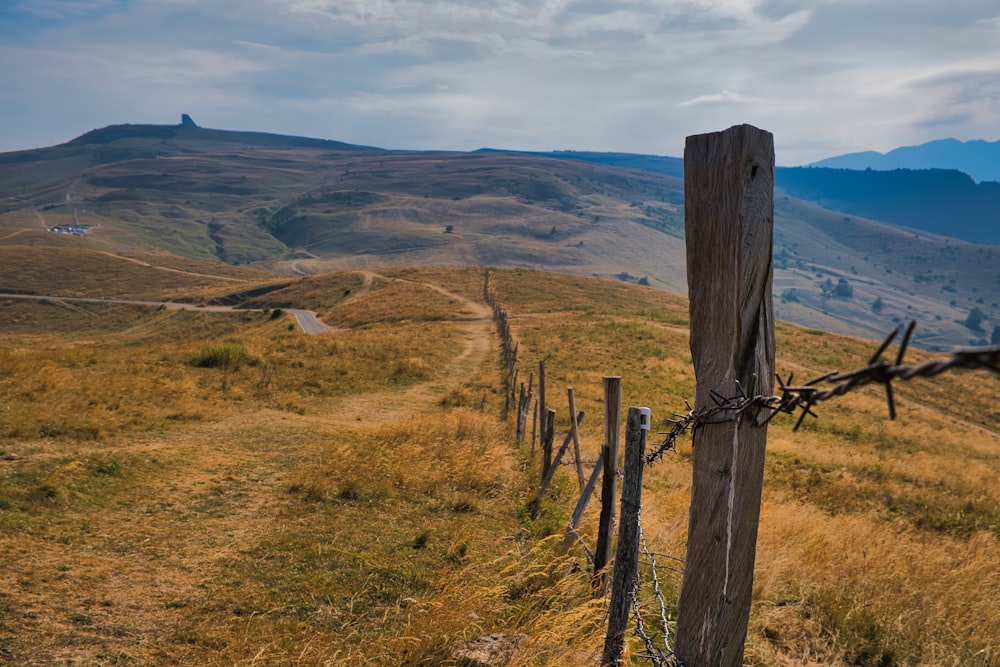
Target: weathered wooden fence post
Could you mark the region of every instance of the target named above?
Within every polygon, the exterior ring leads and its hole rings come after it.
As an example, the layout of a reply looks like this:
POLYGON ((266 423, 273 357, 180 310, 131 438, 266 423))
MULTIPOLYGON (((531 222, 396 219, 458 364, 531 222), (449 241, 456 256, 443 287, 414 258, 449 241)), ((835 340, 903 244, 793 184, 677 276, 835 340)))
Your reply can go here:
MULTIPOLYGON (((583 468, 582 453, 578 428, 574 420, 571 419, 571 434, 574 446, 575 466, 578 479, 578 484, 582 493, 586 484, 583 468)), ((575 395, 571 385, 568 389, 568 399, 571 416, 576 414, 575 395)))
MULTIPOLYGON (((771 395, 773 387, 774 345, 772 282, 774 153, 772 134, 744 124, 721 132, 687 137, 684 158, 685 221, 690 312, 690 344, 696 375, 695 410, 717 406, 709 392, 715 391, 725 397, 771 395)), ((687 667, 741 666, 751 602, 752 582, 762 486, 766 433, 765 413, 755 407, 741 414, 729 411, 716 415, 709 423, 698 426, 693 435, 693 479, 686 562, 678 610, 676 654, 687 667)))
POLYGON ((548 415, 546 406, 545 381, 545 361, 540 359, 538 372, 539 378, 538 413, 539 419, 539 442, 542 453, 542 474, 543 478, 547 475, 552 459, 551 446, 546 450, 546 439, 548 431, 548 415))
POLYGON ((554 428, 555 424, 556 410, 548 407, 541 419, 544 425, 542 431, 543 437, 542 441, 543 467, 544 474, 547 475, 552 472, 553 460, 554 428))
POLYGON ((641 503, 643 470, 645 465, 646 432, 649 427, 649 410, 645 408, 630 407, 627 414, 625 444, 624 474, 621 504, 618 541, 613 568, 612 594, 609 609, 608 626, 601 665, 617 667, 623 663, 625 643, 625 633, 627 628, 630 606, 637 579, 639 548, 639 518, 641 503))
POLYGON ((530 372, 527 387, 523 381, 520 386, 520 393, 517 404, 516 423, 516 440, 519 445, 522 444, 526 434, 527 420, 533 393, 533 383, 534 373, 530 372))
MULTIPOLYGON (((550 466, 548 471, 544 476, 540 485, 536 500, 536 504, 540 501, 565 453, 572 439, 571 433, 568 432, 563 442, 550 466)), ((584 416, 584 412, 580 411, 575 418, 577 426, 582 422, 584 416)), ((550 414, 554 414, 555 410, 549 410, 550 414)))
POLYGON ((531 451, 532 460, 535 453, 539 410, 539 403, 537 398, 534 403, 532 421, 531 451))
POLYGON ((598 535, 594 556, 594 597, 602 597, 607 593, 609 578, 605 569, 611 560, 614 531, 614 509, 617 498, 617 468, 621 407, 621 376, 616 376, 603 377, 605 411, 604 432, 604 444, 602 448, 603 474, 601 496, 601 506, 598 535))

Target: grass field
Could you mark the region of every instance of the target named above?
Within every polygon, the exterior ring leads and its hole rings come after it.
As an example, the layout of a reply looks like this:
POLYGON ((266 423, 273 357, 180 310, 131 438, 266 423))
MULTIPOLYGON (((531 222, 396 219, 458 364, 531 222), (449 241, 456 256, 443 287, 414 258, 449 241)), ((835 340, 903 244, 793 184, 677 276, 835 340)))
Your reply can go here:
MULTIPOLYGON (((497 342, 482 297, 482 269, 397 269, 270 279, 286 286, 251 297, 247 306, 315 309, 334 332, 307 337, 280 311, 218 313, 93 304, 0 301, 0 563, 8 576, 0 592, 0 664, 409 665, 456 664, 454 649, 485 634, 527 635, 511 665, 580 665, 602 647, 604 603, 592 601, 584 554, 559 546, 577 492, 572 471, 561 472, 537 515, 528 510, 538 479, 538 461, 513 443, 512 422, 504 420, 497 342)), ((820 416, 792 434, 790 418, 778 418, 770 430, 747 665, 1000 665, 1000 498, 1000 412, 994 399, 997 377, 983 372, 958 372, 897 387, 900 419, 889 423, 880 393, 867 389, 821 407, 820 416)), ((601 445, 602 375, 623 376, 623 405, 649 405, 657 426, 694 394, 684 299, 624 282, 498 269, 495 282, 519 342, 522 376, 546 359, 549 403, 558 409, 557 431, 568 428, 565 389, 572 384, 581 411, 584 462, 592 466, 601 445)), ((675 602, 680 576, 671 557, 683 559, 691 469, 689 439, 678 452, 645 471, 644 534, 660 558, 667 602, 675 602)), ((875 344, 779 324, 777 368, 801 378, 864 364, 875 344)), ((220 298, 266 284, 262 274, 216 276, 192 263, 186 274, 158 271, 192 283, 144 287, 141 294, 220 298)), ((593 545, 597 507, 585 514, 580 534, 593 545)), ((130 275, 110 282, 124 295, 130 275)))

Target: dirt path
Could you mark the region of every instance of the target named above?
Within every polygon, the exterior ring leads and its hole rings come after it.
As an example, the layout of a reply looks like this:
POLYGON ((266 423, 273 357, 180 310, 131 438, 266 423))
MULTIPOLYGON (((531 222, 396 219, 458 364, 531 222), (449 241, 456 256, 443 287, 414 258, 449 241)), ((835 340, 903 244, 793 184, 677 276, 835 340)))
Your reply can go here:
POLYGON ((8 234, 4 236, 0 237, 0 241, 9 239, 21 234, 28 232, 33 230, 23 229, 19 229, 8 234))
POLYGON ((251 283, 256 281, 246 279, 242 279, 229 276, 222 276, 178 269, 156 265, 136 258, 128 257, 105 251, 96 251, 99 254, 123 261, 131 262, 147 268, 168 272, 227 281, 243 283, 251 283))
MULTIPOLYGON (((9 658, 17 664, 96 664, 111 646, 121 651, 120 658, 149 663, 204 664, 205 648, 183 640, 185 636, 212 637, 216 630, 190 625, 187 608, 202 613, 218 590, 224 598, 235 585, 247 592, 238 612, 250 611, 245 624, 250 628, 253 615, 285 611, 256 609, 254 595, 263 596, 244 566, 248 559, 282 557, 282 553, 267 551, 268 545, 281 542, 283 530, 306 530, 284 522, 313 516, 309 511, 287 512, 298 500, 290 491, 298 470, 326 447, 322 433, 363 430, 440 409, 441 400, 455 385, 479 374, 495 350, 491 309, 439 285, 363 272, 364 282, 353 297, 362 296, 383 280, 411 282, 455 302, 453 354, 428 381, 394 391, 387 389, 327 402, 303 415, 267 408, 239 409, 223 417, 171 428, 169 437, 157 431, 91 443, 72 443, 22 457, 53 471, 49 480, 67 507, 56 513, 58 524, 0 536, 0 559, 11 582, 3 601, 15 610, 0 620, 13 622, 0 630, 0 664, 9 658), (108 482, 122 489, 115 502, 97 511, 70 501, 72 484, 95 478, 87 463, 90 457, 110 456, 122 470, 108 482)), ((19 456, 0 463, 4 469, 25 464, 19 456)), ((237 611, 219 611, 219 618, 231 618, 237 611)))
POLYGON ((347 398, 337 405, 325 419, 329 423, 356 426, 393 421, 431 410, 438 405, 456 378, 474 377, 491 352, 493 340, 492 312, 489 306, 464 297, 435 284, 388 277, 371 271, 359 271, 366 278, 363 287, 350 297, 356 298, 369 291, 375 279, 408 282, 428 288, 457 303, 461 309, 471 314, 474 319, 463 318, 459 324, 461 332, 461 346, 434 380, 414 385, 402 391, 380 391, 347 398))

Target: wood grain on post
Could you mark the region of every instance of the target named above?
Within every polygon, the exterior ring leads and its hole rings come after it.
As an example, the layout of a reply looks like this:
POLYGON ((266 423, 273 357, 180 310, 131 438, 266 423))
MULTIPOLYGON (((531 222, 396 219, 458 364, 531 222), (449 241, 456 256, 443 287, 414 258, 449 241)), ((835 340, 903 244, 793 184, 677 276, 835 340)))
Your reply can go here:
POLYGON ((610 579, 605 569, 611 561, 615 520, 615 505, 617 501, 617 469, 621 407, 621 377, 603 377, 605 410, 604 433, 604 445, 602 449, 603 471, 600 514, 598 535, 594 558, 594 596, 599 597, 606 596, 610 579))
POLYGON ((609 609, 608 628, 601 663, 602 667, 612 666, 617 667, 623 664, 625 644, 625 633, 627 629, 631 602, 637 579, 639 550, 639 516, 641 503, 646 434, 642 427, 642 413, 640 408, 629 407, 626 425, 624 470, 618 540, 613 568, 612 594, 609 609))
MULTIPOLYGON (((695 409, 714 407, 711 391, 727 396, 771 395, 773 386, 774 346, 772 279, 774 156, 772 134, 744 124, 721 132, 687 137, 684 159, 685 221, 690 312, 690 344, 696 375, 695 409)), ((693 434, 693 478, 686 562, 678 610, 676 653, 687 667, 741 665, 751 603, 752 583, 763 474, 766 432, 763 411, 752 410, 740 415, 720 413, 710 424, 700 425, 693 434)))

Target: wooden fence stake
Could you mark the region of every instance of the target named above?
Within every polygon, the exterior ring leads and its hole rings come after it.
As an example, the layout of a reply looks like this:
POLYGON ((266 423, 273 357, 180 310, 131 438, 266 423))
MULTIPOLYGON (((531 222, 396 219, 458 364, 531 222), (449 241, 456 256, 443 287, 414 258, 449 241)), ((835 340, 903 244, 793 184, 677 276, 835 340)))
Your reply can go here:
POLYGON ((604 431, 604 444, 602 448, 603 474, 601 496, 601 506, 598 535, 594 556, 594 597, 602 597, 607 594, 608 586, 610 580, 605 569, 611 560, 614 534, 615 507, 617 500, 617 469, 621 407, 621 376, 603 377, 605 410, 604 431))
MULTIPOLYGON (((579 433, 576 423, 571 420, 571 434, 574 446, 575 464, 581 494, 585 487, 585 478, 583 469, 582 454, 579 433)), ((570 410, 570 415, 577 414, 575 403, 575 398, 572 386, 568 387, 568 399, 570 410)))
POLYGON ((551 464, 551 448, 547 451, 545 446, 548 430, 548 415, 546 406, 545 385, 545 364, 544 360, 539 360, 539 386, 538 413, 540 424, 540 437, 539 441, 542 452, 542 474, 543 478, 547 475, 551 464))
MULTIPOLYGON (((554 437, 554 427, 556 412, 554 409, 548 409, 541 415, 542 425, 542 444, 543 466, 543 477, 551 474, 553 467, 553 454, 552 450, 554 437)), ((567 443, 572 437, 567 433, 567 443)))
POLYGON ((586 550, 586 545, 576 530, 591 496, 596 486, 596 482, 603 468, 603 459, 599 458, 579 498, 564 536, 563 548, 568 548, 574 539, 579 540, 586 550))
POLYGON ((535 400, 534 404, 532 422, 531 452, 532 460, 535 453, 536 446, 537 430, 539 414, 539 401, 535 400))
POLYGON ((519 446, 524 440, 524 400, 527 395, 527 390, 522 381, 520 390, 517 396, 517 412, 514 416, 514 436, 519 446))
POLYGON ((625 647, 625 633, 627 628, 631 602, 637 579, 639 550, 639 517, 641 505, 642 485, 646 439, 646 431, 649 427, 649 409, 629 407, 626 424, 624 474, 621 504, 619 534, 613 569, 612 593, 609 610, 608 628, 601 663, 602 667, 612 666, 617 667, 623 664, 625 647))
MULTIPOLYGON (((543 477, 536 499, 536 504, 540 501, 556 470, 571 441, 571 434, 568 433, 559 449, 553 462, 548 471, 543 477)), ((576 418, 577 425, 581 422, 584 416, 584 412, 579 412, 576 418)), ((554 414, 554 409, 549 412, 554 414)))
POLYGON ((527 420, 532 398, 534 373, 530 372, 528 382, 526 388, 522 381, 521 388, 521 394, 518 402, 516 435, 517 441, 519 445, 523 442, 526 432, 527 420))
MULTIPOLYGON (((695 410, 717 406, 710 392, 722 397, 772 395, 774 356, 772 284, 774 157, 772 134, 744 124, 721 132, 687 137, 684 159, 685 221, 690 312, 690 344, 696 375, 695 410)), ((693 436, 693 479, 686 562, 678 608, 676 654, 686 667, 741 666, 751 602, 752 583, 763 474, 766 435, 765 412, 754 408, 740 415, 724 413, 695 429, 693 436)))

